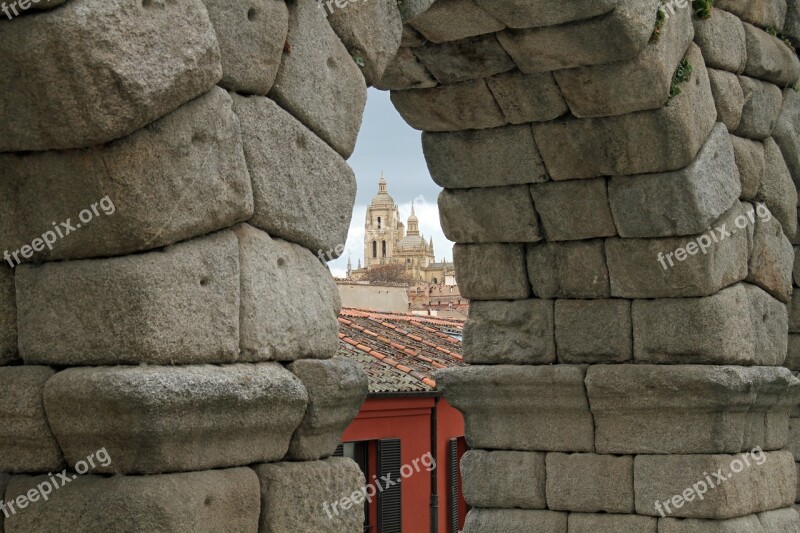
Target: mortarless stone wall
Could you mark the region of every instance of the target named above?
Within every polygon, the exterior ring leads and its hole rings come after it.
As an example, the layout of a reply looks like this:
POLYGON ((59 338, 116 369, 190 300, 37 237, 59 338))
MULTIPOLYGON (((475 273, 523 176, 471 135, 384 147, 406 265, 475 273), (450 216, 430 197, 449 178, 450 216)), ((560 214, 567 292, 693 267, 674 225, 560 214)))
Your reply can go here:
POLYGON ((23 265, 0 268, 0 490, 8 501, 104 447, 112 461, 6 519, 0 528, 12 533, 52 529, 91 531, 360 531, 361 510, 328 519, 321 504, 351 494, 363 481, 355 463, 328 457, 366 394, 366 379, 351 365, 330 360, 337 343, 338 296, 328 271, 315 259, 345 242, 356 179, 345 162, 356 141, 368 84, 387 90, 405 120, 420 131, 431 175, 445 189, 439 199, 443 228, 452 241, 461 292, 474 301, 465 332, 465 358, 474 366, 442 372, 439 379, 449 401, 465 413, 470 451, 462 463, 469 532, 655 531, 800 531, 793 450, 800 441, 797 420, 800 348, 792 282, 800 160, 800 97, 792 88, 800 77, 798 57, 774 32, 800 44, 800 3, 795 0, 719 1, 707 20, 680 4, 658 23, 659 0, 371 0, 322 8, 313 0, 185 0, 69 0, 49 11, 28 12, 0 25, 0 250, 17 251, 23 265), (748 466, 695 501, 670 506, 663 518, 656 507, 756 447, 748 466))
POLYGON ((800 520, 793 507, 797 480, 791 451, 800 435, 790 437, 789 416, 798 401, 799 382, 785 364, 797 212, 796 183, 800 183, 800 96, 792 88, 800 77, 798 55, 776 34, 784 28, 786 1, 718 2, 709 19, 695 16, 692 7, 652 1, 569 2, 477 0, 441 1, 405 27, 404 45, 381 82, 408 123, 423 132, 423 147, 433 179, 444 188, 438 202, 447 237, 457 242, 454 254, 459 285, 472 304, 465 332, 464 357, 474 366, 442 371, 438 379, 449 401, 465 413, 470 450, 462 463, 466 501, 473 506, 465 529, 470 533, 548 531, 800 531, 800 520), (701 497, 683 492, 702 480, 707 489, 701 497), (712 489, 717 470, 731 477, 712 489), (742 453, 750 463, 738 471, 742 453))

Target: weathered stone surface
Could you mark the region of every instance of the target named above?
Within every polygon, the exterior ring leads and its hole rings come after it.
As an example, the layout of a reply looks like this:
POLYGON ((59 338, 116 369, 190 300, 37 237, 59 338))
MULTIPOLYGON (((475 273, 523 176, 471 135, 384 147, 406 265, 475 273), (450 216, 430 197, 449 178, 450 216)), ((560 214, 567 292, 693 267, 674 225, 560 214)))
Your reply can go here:
MULTIPOLYGON (((29 9, 34 10, 38 10, 42 11, 52 9, 66 2, 66 0, 43 0, 35 4, 31 4, 29 9)), ((19 15, 32 14, 32 12, 26 12, 22 11, 19 15)))
POLYGON ((618 5, 620 0, 581 0, 564 3, 551 0, 537 0, 532 2, 528 0, 476 0, 477 4, 511 28, 527 28, 543 26, 549 26, 591 18, 608 13, 618 5))
POLYGON ((536 212, 527 186, 500 187, 446 190, 440 193, 438 203, 441 225, 445 236, 451 241, 460 243, 523 242, 536 242, 541 240, 542 236, 536 212))
POLYGON ((359 65, 368 85, 374 85, 381 77, 400 46, 403 29, 398 3, 394 0, 365 1, 346 4, 346 8, 335 9, 328 15, 328 21, 353 58, 360 58, 363 62, 363 66, 359 65))
POLYGON ((303 384, 308 394, 308 403, 303 420, 295 431, 289 447, 288 459, 306 461, 330 456, 335 451, 342 433, 346 427, 357 414, 367 395, 368 389, 368 378, 356 361, 342 359, 332 359, 323 361, 307 360, 294 361, 287 367, 303 384))
POLYGON ((504 24, 479 7, 473 0, 437 0, 423 13, 410 20, 409 24, 422 34, 427 39, 435 43, 454 41, 464 38, 496 32, 506 28, 504 24))
POLYGON ((477 448, 534 451, 581 451, 590 452, 594 450, 594 428, 584 387, 585 367, 576 365, 522 366, 499 365, 495 366, 471 366, 441 370, 435 374, 437 384, 449 403, 462 412, 465 418, 467 442, 470 448, 477 448))
POLYGON ((240 293, 238 252, 234 235, 228 230, 177 244, 160 251, 115 258, 49 263, 40 266, 22 265, 16 269, 19 344, 20 354, 27 364, 77 365, 223 363, 239 360, 239 319, 240 293))
POLYGON ((501 531, 505 533, 567 533, 567 513, 544 510, 506 509, 486 509, 474 508, 468 512, 464 528, 464 533, 495 533, 501 531))
POLYGON ((734 150, 735 158, 739 173, 741 185, 741 197, 744 201, 754 199, 760 188, 766 168, 765 156, 763 143, 731 135, 731 138, 734 150))
POLYGON ((765 533, 790 532, 795 533, 800 530, 800 525, 797 512, 791 508, 785 508, 724 520, 694 519, 682 519, 667 517, 659 520, 659 533, 765 533))
POLYGON ((737 284, 711 296, 700 298, 670 298, 655 300, 635 300, 633 304, 634 357, 638 362, 758 365, 781 365, 786 353, 786 336, 781 332, 786 330, 787 316, 784 306, 756 287, 745 284, 737 284))
POLYGON ((765 204, 756 204, 755 210, 758 215, 754 221, 754 229, 753 248, 750 255, 749 264, 749 273, 746 280, 759 286, 776 298, 784 302, 788 302, 792 294, 792 270, 794 258, 794 249, 784 233, 780 223, 772 216, 765 204))
MULTIPOLYGON (((402 29, 401 40, 401 47, 408 47, 412 48, 424 45, 427 41, 423 36, 412 27, 410 25, 404 24, 402 29)), ((398 5, 402 12, 403 6, 398 5)), ((413 2, 404 2, 406 5, 413 2)), ((420 0, 423 1, 433 1, 431 0, 420 0)))
POLYGON ((787 337, 786 333, 788 320, 786 306, 772 297, 760 288, 753 285, 745 284, 744 287, 748 295, 751 319, 754 331, 755 360, 768 364, 783 365, 787 351, 787 337))
POLYGON ((501 508, 546 509, 545 482, 546 477, 544 453, 531 452, 468 450, 461 459, 461 470, 464 498, 470 507, 501 508))
POLYGON ((794 334, 790 333, 788 337, 788 341, 787 356, 783 365, 795 371, 800 371, 800 334, 794 334))
POLYGON ((438 82, 434 78, 412 52, 411 48, 400 48, 397 53, 387 66, 381 78, 373 82, 374 87, 383 90, 401 90, 408 89, 429 88, 437 86, 438 82))
POLYGON ((557 118, 569 110, 552 73, 538 73, 526 74, 519 71, 514 71, 493 76, 487 79, 488 86, 508 122, 514 124, 548 121, 557 118))
POLYGON ((790 2, 787 1, 787 12, 783 30, 783 34, 786 35, 796 46, 800 41, 800 5, 794 0, 790 2))
POLYGON ((235 111, 241 122, 244 151, 253 185, 254 213, 249 223, 268 232, 271 236, 285 239, 302 245, 313 252, 321 251, 323 257, 330 259, 338 257, 344 248, 356 191, 356 180, 353 171, 336 152, 293 117, 268 98, 234 96, 235 111), (294 150, 287 150, 287 147, 298 147, 294 150))
POLYGON ((222 66, 222 78, 220 85, 227 89, 243 93, 266 95, 272 86, 279 68, 288 30, 288 8, 283 0, 239 0, 232 2, 225 0, 203 0, 218 40, 222 66))
POLYGON ((577 363, 622 362, 630 360, 632 355, 631 301, 618 299, 598 300, 571 300, 561 299, 556 301, 555 306, 556 344, 559 363, 577 363))
POLYGON ((777 122, 773 130, 773 138, 778 145, 796 186, 800 185, 800 94, 791 88, 783 91, 783 102, 782 109, 777 122))
POLYGON ((631 59, 640 53, 648 43, 653 32, 659 0, 621 0, 616 8, 607 14, 584 21, 575 22, 571 24, 521 30, 507 30, 497 35, 500 41, 522 72, 542 72, 587 65, 595 65, 631 59))
POLYGON ((105 448, 112 459, 109 465, 99 465, 93 470, 98 473, 152 474, 179 471, 205 470, 279 460, 286 454, 291 436, 303 417, 308 397, 301 381, 277 363, 222 365, 195 365, 176 367, 111 367, 67 369, 50 379, 45 386, 44 403, 50 425, 71 467, 98 449, 105 448))
POLYGON ((746 37, 743 24, 739 18, 732 14, 721 9, 715 9, 712 16, 706 19, 693 17, 694 33, 694 40, 703 51, 703 56, 708 67, 738 74, 744 70, 747 58, 746 37))
POLYGON ((716 121, 716 114, 707 74, 699 48, 693 44, 685 57, 694 69, 690 80, 681 85, 682 93, 671 100, 669 105, 655 110, 603 118, 565 119, 533 126, 536 142, 548 170, 553 179, 560 180, 659 172, 681 169, 690 164, 706 141, 716 121), (681 143, 672 141, 681 138, 681 143))
POLYGON ((794 237, 798 226, 797 215, 798 194, 789 170, 783 158, 780 148, 771 137, 764 141, 765 157, 765 174, 756 198, 766 204, 770 211, 782 226, 785 234, 790 238, 794 237))
MULTIPOLYGON (((796 232, 794 236, 791 236, 787 235, 787 237, 789 237, 790 242, 794 245, 800 245, 800 232, 796 232)), ((797 222, 799 226, 800 224, 800 207, 798 207, 797 212, 797 222)))
POLYGON ((800 286, 800 247, 795 246, 794 249, 795 256, 794 260, 792 276, 793 280, 795 286, 800 286))
POLYGON ((362 529, 364 520, 364 494, 362 490, 366 481, 358 465, 350 459, 340 458, 330 458, 324 461, 266 464, 258 465, 254 468, 261 483, 261 516, 258 531, 265 533, 274 533, 296 531, 322 531, 334 533, 351 533, 362 529), (342 503, 346 497, 351 500, 346 508, 342 503))
POLYGON ((225 228, 250 217, 253 212, 252 190, 241 144, 239 126, 231 108, 231 99, 223 89, 214 89, 128 137, 92 149, 0 155, 0 211, 7 214, 0 222, 0 248, 19 253, 16 257, 22 262, 122 255, 156 248, 225 228), (68 227, 55 225, 53 221, 65 221, 68 227))
POLYGON ((498 301, 474 301, 470 307, 469 318, 464 326, 463 355, 465 362, 472 364, 541 364, 554 363, 556 359, 556 347, 554 333, 553 300, 531 299, 510 302, 498 301))
POLYGON ((338 346, 338 316, 340 300, 337 288, 327 268, 312 254, 299 246, 277 239, 271 239, 268 234, 245 224, 233 228, 239 242, 239 255, 241 275, 241 310, 240 314, 241 358, 248 361, 260 361, 267 360, 288 361, 305 358, 328 358, 333 356, 338 346))
MULTIPOLYGON (((402 2, 398 2, 398 6, 400 11, 402 20, 404 23, 409 20, 412 19, 428 10, 434 2, 436 0, 405 0, 402 2)), ((410 28, 410 25, 404 25, 404 28, 410 28)))
POLYGON ((364 78, 356 64, 325 18, 324 10, 315 1, 293 2, 289 5, 289 27, 287 39, 290 47, 285 47, 281 65, 269 96, 326 142, 344 158, 348 158, 353 152, 366 101, 366 89, 364 78))
POLYGON ((708 70, 712 93, 713 94, 719 121, 725 125, 728 131, 735 131, 738 127, 741 121, 743 108, 745 102, 743 90, 736 75, 727 71, 710 69, 708 70))
POLYGON ((523 245, 505 244, 455 244, 453 251, 457 281, 461 295, 471 300, 521 300, 529 298, 531 292, 526 272, 525 257, 525 249, 523 245), (491 276, 486 274, 492 272, 491 276))
POLYGON ((604 240, 599 240, 558 243, 544 243, 528 247, 527 258, 527 272, 534 294, 540 298, 606 298, 610 296, 608 270, 606 264, 604 240))
POLYGON ((787 306, 789 315, 788 318, 789 333, 800 333, 800 291, 795 291, 792 295, 791 303, 787 306))
POLYGON ((783 28, 787 10, 787 0, 718 0, 714 3, 714 7, 731 12, 746 21, 761 27, 771 27, 779 30, 783 28))
MULTIPOLYGON (((3 495, 4 499, 7 486, 11 478, 11 475, 7 473, 0 473, 0 495, 3 495)), ((4 514, 0 516, 0 533, 4 533, 4 514)))
POLYGON ((671 501, 672 517, 724 519, 791 506, 794 499, 796 476, 791 453, 786 451, 768 452, 757 452, 740 455, 638 455, 634 461, 634 478, 637 514, 660 516, 655 502, 669 502, 676 495, 682 495, 686 489, 694 488, 689 494, 693 497, 682 501, 680 507, 671 501), (724 480, 712 479, 713 487, 708 484, 700 472, 719 472, 721 469, 724 480), (701 500, 697 496, 697 492, 702 489, 701 482, 708 487, 701 500))
MULTIPOLYGON (((790 418, 789 425, 789 438, 786 449, 791 452, 796 462, 799 457, 800 459, 800 418, 790 418)), ((796 466, 800 469, 800 464, 796 466)))
POLYGON ((549 241, 579 240, 618 235, 609 205, 606 180, 600 178, 592 180, 573 180, 559 183, 553 182, 535 185, 530 188, 535 208, 541 219, 544 234, 549 241))
POLYGON ((747 61, 744 74, 748 76, 773 83, 782 87, 794 85, 800 78, 800 62, 795 52, 786 45, 782 39, 771 35, 763 30, 745 22, 744 26, 746 35, 747 55, 747 61))
MULTIPOLYGON (((787 440, 789 414, 799 396, 800 383, 789 370, 781 367, 749 367, 694 365, 595 365, 588 367, 586 387, 596 428, 596 453, 625 454, 738 453, 760 446, 767 450, 783 448, 787 440)), ((642 513, 637 492, 637 512, 642 513)), ((656 477, 643 476, 652 482, 656 477)))
POLYGON ((17 321, 16 296, 14 278, 14 274, 11 269, 4 266, 0 266, 0 365, 4 365, 16 359, 18 355, 17 342, 17 321))
POLYGON ((430 43, 413 49, 414 54, 428 69, 440 83, 447 84, 487 77, 514 69, 515 65, 504 49, 500 45, 494 34, 488 34, 457 41, 439 44, 430 43))
POLYGON ((781 89, 773 84, 744 76, 738 76, 744 95, 745 101, 739 126, 733 133, 739 136, 759 140, 763 140, 770 136, 780 114, 783 99, 781 89))
POLYGON ((618 457, 607 455, 599 455, 588 453, 548 453, 546 459, 547 481, 547 503, 549 509, 556 510, 588 512, 634 513, 633 467, 633 457, 627 456, 618 457), (602 480, 602 483, 587 483, 587 480, 602 480))
POLYGON ((202 0, 195 0, 181 5, 161 2, 144 4, 130 0, 72 0, 56 10, 22 17, 0 27, 0 47, 4 52, 0 61, 0 92, 4 95, 0 108, 0 123, 4 124, 0 138, 0 152, 75 148, 103 143, 130 134, 212 88, 222 75, 217 40, 202 0))
POLYGON ((493 128, 505 125, 506 121, 500 109, 490 91, 485 80, 473 80, 460 83, 427 89, 392 91, 391 100, 405 121, 415 129, 429 131, 455 131, 460 130, 493 128))
MULTIPOLYGON (((53 491, 45 501, 38 497, 36 501, 6 520, 6 532, 47 531, 56 527, 60 530, 93 533, 103 533, 111 531, 125 531, 141 533, 156 531, 195 531, 200 532, 223 531, 239 532, 256 531, 258 525, 260 501, 258 477, 250 468, 235 468, 223 470, 169 474, 154 476, 80 476, 65 486, 53 491)), ((48 476, 15 476, 8 487, 7 500, 25 495, 48 481, 48 476)))
POLYGON ((534 142, 531 128, 527 126, 509 126, 501 128, 442 133, 433 133, 423 132, 422 137, 422 146, 429 171, 435 182, 442 187, 455 189, 459 188, 488 187, 542 182, 548 179, 543 163, 534 142))
POLYGON ((707 296, 746 278, 752 226, 746 223, 744 229, 737 229, 735 221, 745 217, 746 209, 738 202, 715 222, 712 229, 698 236, 655 239, 606 239, 606 253, 612 296, 627 298, 658 298, 707 296))
POLYGON ((570 513, 568 520, 568 531, 571 533, 596 533, 600 531, 630 532, 641 533, 657 533, 658 527, 658 520, 654 518, 635 515, 623 515, 598 513, 594 514, 582 513, 570 513))
POLYGON ((668 101, 674 73, 692 41, 694 31, 691 23, 692 9, 681 9, 664 22, 660 36, 656 42, 650 42, 639 55, 629 60, 602 65, 566 69, 555 72, 555 76, 574 117, 597 117, 617 115, 661 107, 668 101))
POLYGON ((51 368, 39 366, 15 366, 0 368, 0 471, 20 473, 50 471, 54 471, 64 466, 64 460, 58 444, 48 424, 42 399, 46 383, 55 373, 51 368))
POLYGON ((611 209, 621 237, 660 237, 697 234, 702 232, 734 204, 740 195, 741 187, 732 144, 725 125, 718 123, 693 163, 678 171, 629 177, 616 177, 609 180, 608 193, 611 209))

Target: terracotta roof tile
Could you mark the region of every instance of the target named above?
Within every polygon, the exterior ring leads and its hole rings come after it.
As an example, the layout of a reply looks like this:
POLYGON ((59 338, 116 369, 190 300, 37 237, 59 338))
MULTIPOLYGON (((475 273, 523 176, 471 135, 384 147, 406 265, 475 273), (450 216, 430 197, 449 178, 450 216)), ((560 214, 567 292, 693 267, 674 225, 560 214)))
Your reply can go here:
POLYGON ((349 357, 357 360, 370 378, 370 392, 410 392, 435 388, 435 381, 431 377, 437 369, 464 365, 460 353, 460 337, 464 322, 450 319, 443 320, 415 315, 392 313, 381 313, 345 308, 339 318, 340 328, 339 336, 341 345, 338 356, 349 357), (415 385, 409 385, 409 378, 415 385), (447 347, 441 346, 444 342, 447 347))

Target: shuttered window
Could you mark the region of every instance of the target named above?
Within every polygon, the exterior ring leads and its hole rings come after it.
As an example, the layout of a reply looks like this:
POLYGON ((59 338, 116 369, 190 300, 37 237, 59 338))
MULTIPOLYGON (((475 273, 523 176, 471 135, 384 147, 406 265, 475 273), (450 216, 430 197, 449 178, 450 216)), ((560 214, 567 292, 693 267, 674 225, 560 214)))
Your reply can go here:
POLYGON ((401 533, 401 515, 402 511, 401 500, 401 444, 399 439, 383 439, 378 442, 378 480, 384 489, 378 492, 378 515, 379 533, 401 533), (389 487, 383 487, 387 484, 383 480, 387 474, 395 484, 389 487))
POLYGON ((448 487, 449 529, 450 533, 459 533, 459 510, 460 501, 458 489, 459 456, 458 455, 458 439, 453 438, 448 441, 448 487))

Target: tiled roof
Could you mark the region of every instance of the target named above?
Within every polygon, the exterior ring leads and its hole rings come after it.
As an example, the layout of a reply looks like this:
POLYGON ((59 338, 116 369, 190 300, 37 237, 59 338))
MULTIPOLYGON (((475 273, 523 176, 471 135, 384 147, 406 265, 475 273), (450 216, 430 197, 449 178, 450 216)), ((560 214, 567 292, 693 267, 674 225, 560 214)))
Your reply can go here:
POLYGON ((463 365, 460 337, 464 321, 397 313, 382 313, 346 308, 340 312, 339 325, 340 348, 337 356, 350 358, 360 363, 370 379, 370 392, 413 392, 435 390, 436 384, 432 376, 437 369, 463 365))

